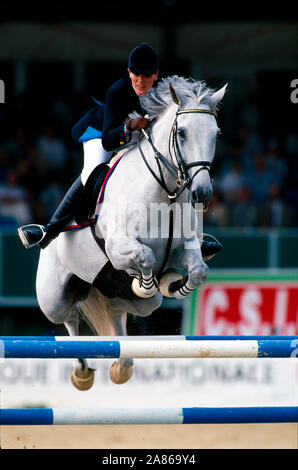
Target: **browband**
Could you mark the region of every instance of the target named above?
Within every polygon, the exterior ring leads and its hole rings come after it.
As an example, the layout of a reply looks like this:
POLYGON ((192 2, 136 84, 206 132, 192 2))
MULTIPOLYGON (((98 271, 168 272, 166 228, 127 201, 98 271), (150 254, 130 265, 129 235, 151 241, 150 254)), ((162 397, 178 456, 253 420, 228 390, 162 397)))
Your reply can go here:
POLYGON ((176 113, 177 115, 181 114, 192 113, 203 113, 213 115, 215 118, 215 113, 209 110, 199 109, 188 109, 184 110, 181 110, 176 113))

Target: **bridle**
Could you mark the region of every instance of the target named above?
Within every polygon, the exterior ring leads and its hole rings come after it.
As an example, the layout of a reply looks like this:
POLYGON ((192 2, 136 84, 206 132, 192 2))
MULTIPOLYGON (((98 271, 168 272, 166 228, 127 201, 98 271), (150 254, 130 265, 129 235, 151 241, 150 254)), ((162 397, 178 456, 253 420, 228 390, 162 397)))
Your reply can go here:
POLYGON ((195 113, 209 114, 215 117, 215 113, 209 110, 201 109, 193 109, 179 110, 178 108, 171 130, 169 140, 169 154, 173 163, 171 163, 155 148, 148 130, 141 129, 144 135, 148 141, 153 151, 159 170, 159 176, 157 175, 149 164, 141 147, 140 133, 138 137, 138 147, 141 155, 147 167, 160 186, 166 191, 171 202, 177 198, 184 190, 185 188, 190 189, 193 179, 200 171, 205 170, 210 174, 211 167, 211 163, 208 161, 201 160, 188 163, 185 162, 182 156, 178 140, 178 116, 182 114, 195 113), (166 184, 161 165, 162 163, 176 181, 176 186, 172 192, 166 184), (191 167, 197 167, 200 167, 191 178, 188 171, 191 167), (174 150, 175 159, 178 166, 174 165, 174 160, 171 149, 171 143, 174 150))

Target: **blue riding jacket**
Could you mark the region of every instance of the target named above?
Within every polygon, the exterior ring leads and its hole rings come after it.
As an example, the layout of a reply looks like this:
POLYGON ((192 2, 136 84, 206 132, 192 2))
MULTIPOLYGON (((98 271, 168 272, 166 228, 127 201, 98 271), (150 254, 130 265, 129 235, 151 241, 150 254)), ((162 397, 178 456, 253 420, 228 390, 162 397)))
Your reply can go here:
POLYGON ((75 141, 82 142, 96 138, 101 138, 104 149, 110 151, 122 146, 132 138, 124 133, 124 128, 125 120, 131 111, 136 111, 144 116, 145 111, 141 108, 138 95, 134 91, 128 74, 127 74, 114 83, 107 91, 105 104, 96 101, 98 105, 93 108, 78 121, 72 128, 72 136, 75 141))

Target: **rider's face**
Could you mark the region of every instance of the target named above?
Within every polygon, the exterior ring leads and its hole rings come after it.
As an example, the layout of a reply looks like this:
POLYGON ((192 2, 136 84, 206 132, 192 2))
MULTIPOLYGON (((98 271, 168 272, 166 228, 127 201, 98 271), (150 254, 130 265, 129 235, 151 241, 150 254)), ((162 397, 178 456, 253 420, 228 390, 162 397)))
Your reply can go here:
POLYGON ((132 84, 133 88, 137 95, 143 95, 147 93, 152 87, 155 81, 156 81, 158 77, 158 73, 149 75, 141 74, 138 75, 133 73, 128 69, 128 71, 132 84))

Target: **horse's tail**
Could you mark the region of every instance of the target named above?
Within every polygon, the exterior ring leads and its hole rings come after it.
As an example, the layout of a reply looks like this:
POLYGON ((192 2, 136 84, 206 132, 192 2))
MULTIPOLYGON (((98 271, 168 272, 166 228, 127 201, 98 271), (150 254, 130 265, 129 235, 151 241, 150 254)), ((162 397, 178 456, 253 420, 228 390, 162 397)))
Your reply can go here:
POLYGON ((104 295, 99 292, 97 288, 91 287, 88 297, 83 301, 79 302, 77 305, 78 310, 81 315, 86 321, 95 334, 99 336, 116 336, 120 334, 119 331, 118 320, 117 316, 112 315, 107 306, 107 300, 104 295))

